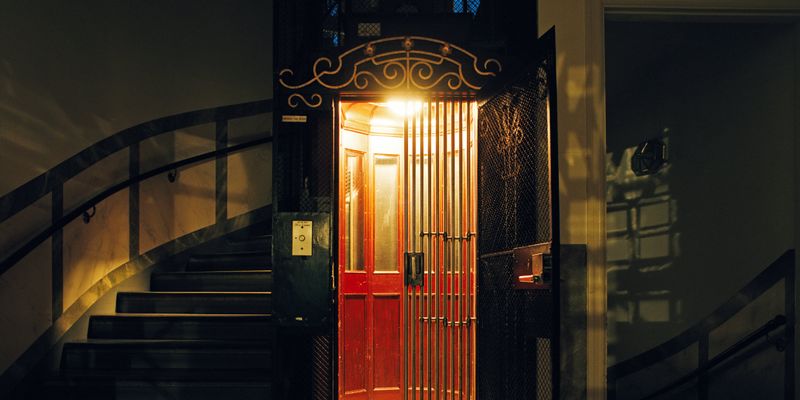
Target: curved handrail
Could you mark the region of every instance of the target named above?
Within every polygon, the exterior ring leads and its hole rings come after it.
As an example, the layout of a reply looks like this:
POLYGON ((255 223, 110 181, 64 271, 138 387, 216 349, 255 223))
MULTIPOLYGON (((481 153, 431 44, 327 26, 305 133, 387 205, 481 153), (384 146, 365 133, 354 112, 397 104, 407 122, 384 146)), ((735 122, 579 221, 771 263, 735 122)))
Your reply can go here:
POLYGON ((176 169, 202 161, 242 150, 272 141, 272 137, 270 136, 235 145, 222 149, 204 153, 159 167, 116 184, 110 187, 74 208, 69 212, 20 247, 9 256, 0 262, 0 275, 8 270, 57 231, 63 228, 69 223, 83 214, 85 210, 92 207, 121 190, 125 189, 134 184, 153 177, 168 171, 176 169))
POLYGON ((788 250, 740 290, 708 316, 702 320, 671 339, 645 352, 608 368, 607 373, 609 383, 660 362, 683 350, 700 339, 732 317, 783 278, 787 276, 787 272, 794 269, 795 250, 788 250))
POLYGON ((786 325, 787 319, 785 315, 778 315, 737 342, 724 350, 705 364, 688 373, 668 384, 663 386, 659 389, 647 396, 640 400, 649 400, 655 398, 687 383, 724 362, 768 334, 782 326, 786 325))
POLYGON ((136 125, 118 132, 81 151, 12 191, 0 197, 0 224, 52 191, 55 187, 75 176, 84 170, 114 153, 154 136, 190 126, 194 126, 219 121, 247 117, 272 111, 272 99, 256 101, 204 109, 163 117, 136 125))

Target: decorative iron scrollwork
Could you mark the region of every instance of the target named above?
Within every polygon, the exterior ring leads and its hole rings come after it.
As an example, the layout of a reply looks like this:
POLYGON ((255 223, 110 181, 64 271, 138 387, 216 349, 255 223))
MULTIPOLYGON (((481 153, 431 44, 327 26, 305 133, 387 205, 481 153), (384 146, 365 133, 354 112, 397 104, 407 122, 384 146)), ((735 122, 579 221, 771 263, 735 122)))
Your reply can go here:
MULTIPOLYGON (((312 64, 312 77, 302 82, 292 82, 296 72, 289 68, 281 70, 279 74, 279 84, 290 91, 307 90, 352 90, 356 91, 373 90, 479 90, 488 78, 496 76, 502 69, 500 62, 490 57, 481 62, 476 55, 456 45, 441 40, 416 36, 382 38, 360 45, 343 52, 334 59, 330 57, 320 57, 312 64)), ((288 106, 296 108, 301 100, 306 106, 314 108, 322 104, 322 96, 318 93, 307 95, 294 92, 287 97, 288 106)))

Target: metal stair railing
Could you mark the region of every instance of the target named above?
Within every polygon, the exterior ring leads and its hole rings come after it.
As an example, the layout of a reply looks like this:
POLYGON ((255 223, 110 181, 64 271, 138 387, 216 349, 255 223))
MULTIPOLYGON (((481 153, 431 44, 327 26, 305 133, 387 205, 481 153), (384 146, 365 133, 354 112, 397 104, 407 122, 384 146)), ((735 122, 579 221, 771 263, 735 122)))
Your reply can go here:
POLYGON ((705 318, 671 339, 643 353, 607 368, 608 399, 613 400, 617 398, 617 384, 620 380, 637 372, 663 362, 694 344, 698 344, 699 354, 697 368, 648 395, 643 399, 652 399, 667 393, 694 380, 698 382, 698 399, 708 399, 708 374, 711 369, 721 364, 769 333, 784 325, 785 330, 779 350, 784 351, 784 399, 793 400, 795 391, 794 380, 794 370, 795 366, 794 353, 795 291, 795 250, 791 249, 786 251, 777 259, 740 290, 705 318), (777 316, 709 360, 709 337, 712 332, 781 281, 784 281, 784 314, 777 316))

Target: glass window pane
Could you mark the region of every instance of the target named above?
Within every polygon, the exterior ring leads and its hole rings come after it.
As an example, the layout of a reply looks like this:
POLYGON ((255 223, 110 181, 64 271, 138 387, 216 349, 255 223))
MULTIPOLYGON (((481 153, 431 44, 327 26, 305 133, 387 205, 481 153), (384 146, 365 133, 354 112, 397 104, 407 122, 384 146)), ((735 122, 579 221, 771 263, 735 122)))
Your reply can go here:
POLYGON ((398 271, 398 220, 399 156, 384 156, 376 155, 374 167, 375 179, 375 256, 375 271, 398 271))
POLYGON ((345 185, 345 193, 344 197, 345 207, 345 236, 346 248, 345 263, 347 271, 364 271, 363 253, 364 231, 364 211, 365 183, 363 165, 363 155, 359 154, 348 154, 346 158, 345 185))

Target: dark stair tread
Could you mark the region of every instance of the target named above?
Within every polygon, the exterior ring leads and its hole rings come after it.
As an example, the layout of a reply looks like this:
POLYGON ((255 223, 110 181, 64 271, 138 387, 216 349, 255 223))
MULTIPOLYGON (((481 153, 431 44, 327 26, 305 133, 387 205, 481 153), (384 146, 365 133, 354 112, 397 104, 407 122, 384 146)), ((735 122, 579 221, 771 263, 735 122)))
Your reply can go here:
POLYGON ((270 291, 272 287, 272 270, 262 269, 260 270, 203 271, 181 272, 154 272, 151 276, 151 290, 158 291, 270 291))
POLYGON ((221 252, 206 254, 195 254, 190 256, 185 267, 187 271, 235 270, 243 270, 266 269, 271 266, 271 256, 269 251, 266 250, 262 251, 221 252))
POLYGON ((226 241, 226 243, 220 246, 220 250, 227 252, 256 251, 271 251, 272 241, 272 236, 270 235, 251 237, 243 239, 235 239, 226 241))
POLYGON ((271 362, 271 342, 239 341, 179 340, 130 340, 91 339, 65 343, 62 352, 61 371, 95 369, 123 371, 141 369, 150 371, 154 370, 177 369, 255 369, 268 370, 271 362))
POLYGON ((270 340, 274 332, 271 315, 267 314, 182 314, 124 313, 113 315, 94 315, 90 317, 88 335, 89 339, 197 339, 220 340, 270 340))
POLYGON ((267 380, 248 380, 229 381, 219 380, 211 376, 209 380, 173 380, 156 377, 135 379, 122 378, 118 379, 110 378, 82 378, 74 379, 70 378, 47 382, 44 387, 39 390, 40 394, 35 398, 89 400, 96 399, 100 400, 115 399, 119 400, 136 399, 172 400, 179 399, 193 400, 212 399, 255 399, 262 400, 271 398, 271 383, 267 380))
POLYGON ((265 369, 221 369, 217 368, 169 369, 126 369, 122 370, 106 369, 66 369, 61 371, 61 375, 58 379, 59 381, 84 382, 91 381, 126 380, 130 381, 137 380, 160 381, 207 382, 271 382, 270 366, 265 369))
POLYGON ((250 314, 269 313, 271 309, 271 292, 121 292, 117 294, 116 312, 121 313, 192 313, 215 314, 250 314))

